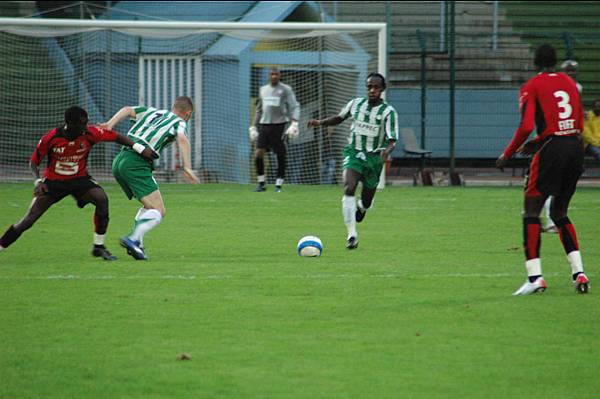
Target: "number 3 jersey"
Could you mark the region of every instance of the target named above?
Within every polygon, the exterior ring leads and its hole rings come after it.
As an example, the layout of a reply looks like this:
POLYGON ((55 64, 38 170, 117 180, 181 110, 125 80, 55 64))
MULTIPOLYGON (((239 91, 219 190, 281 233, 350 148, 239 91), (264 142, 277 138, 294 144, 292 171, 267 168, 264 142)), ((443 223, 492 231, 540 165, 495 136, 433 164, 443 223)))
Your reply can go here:
POLYGON ((510 143, 503 154, 506 159, 510 158, 525 141, 533 130, 537 127, 538 142, 552 136, 564 136, 580 134, 583 130, 584 114, 579 92, 575 83, 568 75, 561 73, 551 73, 543 72, 530 79, 520 90, 519 105, 521 116, 521 122, 510 143))
POLYGON ((111 130, 101 129, 94 126, 88 126, 86 133, 72 140, 67 139, 63 127, 53 129, 46 133, 40 140, 36 148, 31 157, 31 162, 36 165, 39 166, 43 158, 47 156, 47 166, 44 172, 44 178, 51 180, 67 180, 75 178, 88 176, 87 167, 87 161, 89 153, 93 145, 102 141, 115 141, 117 137, 117 132, 111 130))

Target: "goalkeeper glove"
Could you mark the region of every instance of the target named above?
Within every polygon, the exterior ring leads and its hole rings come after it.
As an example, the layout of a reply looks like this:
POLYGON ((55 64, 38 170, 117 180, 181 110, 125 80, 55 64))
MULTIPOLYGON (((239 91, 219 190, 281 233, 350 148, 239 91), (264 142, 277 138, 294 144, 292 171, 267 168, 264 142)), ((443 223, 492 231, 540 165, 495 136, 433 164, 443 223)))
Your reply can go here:
POLYGON ((298 137, 299 135, 299 131, 298 122, 296 121, 292 121, 285 133, 289 138, 294 139, 298 137))
POLYGON ((257 129, 256 126, 252 126, 250 127, 249 128, 249 137, 251 142, 255 141, 258 137, 259 134, 257 129))

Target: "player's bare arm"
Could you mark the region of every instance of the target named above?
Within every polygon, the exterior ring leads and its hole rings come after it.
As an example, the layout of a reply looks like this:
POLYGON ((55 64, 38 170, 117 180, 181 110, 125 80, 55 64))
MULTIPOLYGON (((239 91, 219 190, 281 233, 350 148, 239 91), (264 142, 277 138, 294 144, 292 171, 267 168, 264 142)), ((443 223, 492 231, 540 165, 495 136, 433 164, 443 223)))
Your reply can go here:
POLYGON ((114 126, 115 126, 123 120, 127 118, 135 118, 136 116, 134 108, 129 106, 125 106, 118 111, 110 120, 104 123, 99 124, 99 127, 112 130, 114 126))
POLYGON ((47 192, 47 187, 43 180, 40 178, 39 165, 35 164, 35 163, 30 161, 30 169, 35 179, 34 186, 34 196, 38 196, 42 195, 47 192))
POLYGON ((309 128, 319 126, 335 126, 341 124, 344 120, 343 118, 338 115, 332 117, 320 120, 314 119, 308 121, 307 125, 309 128))
POLYGON ((387 147, 381 152, 381 157, 383 161, 386 161, 391 153, 395 147, 396 141, 392 140, 389 140, 387 147))
POLYGON ((183 134, 177 134, 177 144, 178 144, 183 163, 183 169, 184 176, 189 183, 195 184, 199 184, 200 181, 192 169, 191 164, 191 153, 190 144, 188 138, 183 134))

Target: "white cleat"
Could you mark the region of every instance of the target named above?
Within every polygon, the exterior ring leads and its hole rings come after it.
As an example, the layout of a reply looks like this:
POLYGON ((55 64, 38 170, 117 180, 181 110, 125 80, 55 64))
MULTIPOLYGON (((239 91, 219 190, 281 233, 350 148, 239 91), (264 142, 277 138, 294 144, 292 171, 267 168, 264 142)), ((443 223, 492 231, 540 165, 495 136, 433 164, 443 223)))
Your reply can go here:
POLYGON ((513 293, 514 296, 521 295, 526 295, 543 292, 547 287, 547 286, 543 277, 539 277, 533 282, 526 281, 518 290, 513 293))

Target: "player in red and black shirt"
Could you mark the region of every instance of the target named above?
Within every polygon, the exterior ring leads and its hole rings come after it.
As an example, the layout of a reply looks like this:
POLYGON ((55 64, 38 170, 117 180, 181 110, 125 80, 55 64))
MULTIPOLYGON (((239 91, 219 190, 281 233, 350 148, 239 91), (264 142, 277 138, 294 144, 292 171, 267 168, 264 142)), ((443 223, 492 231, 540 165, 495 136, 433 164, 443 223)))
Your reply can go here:
POLYGON ((108 260, 117 259, 104 247, 104 238, 109 220, 108 199, 103 189, 89 175, 87 169, 87 159, 93 145, 103 141, 113 141, 132 148, 151 161, 153 154, 151 150, 139 144, 135 145, 129 138, 122 136, 111 130, 102 129, 89 125, 87 112, 82 108, 74 106, 65 110, 65 125, 51 130, 41 138, 30 160, 30 166, 35 178, 34 198, 24 218, 10 226, 0 239, 0 250, 5 249, 20 237, 22 233, 28 229, 53 205, 70 194, 76 199, 78 207, 82 208, 89 203, 95 204, 94 222, 95 226, 94 243, 92 255, 108 260), (48 158, 43 179, 39 174, 39 165, 44 157, 48 158))
POLYGON ((576 189, 577 182, 583 171, 583 160, 584 154, 581 134, 583 130, 584 115, 579 92, 574 81, 565 74, 555 72, 556 52, 552 46, 545 44, 536 49, 534 62, 539 71, 538 75, 532 78, 521 88, 519 102, 522 120, 510 143, 495 164, 500 168, 506 165, 509 159, 517 152, 533 155, 525 190, 524 217, 523 221, 524 241, 528 281, 513 294, 523 295, 544 291, 547 287, 542 275, 540 255, 541 229, 539 214, 548 196, 554 196, 551 208, 551 217, 559 230, 560 238, 572 269, 573 282, 577 292, 584 293, 588 291, 588 280, 584 273, 582 261, 575 230, 567 215, 569 203, 576 189), (526 139, 537 126, 537 137, 525 144, 526 139))

